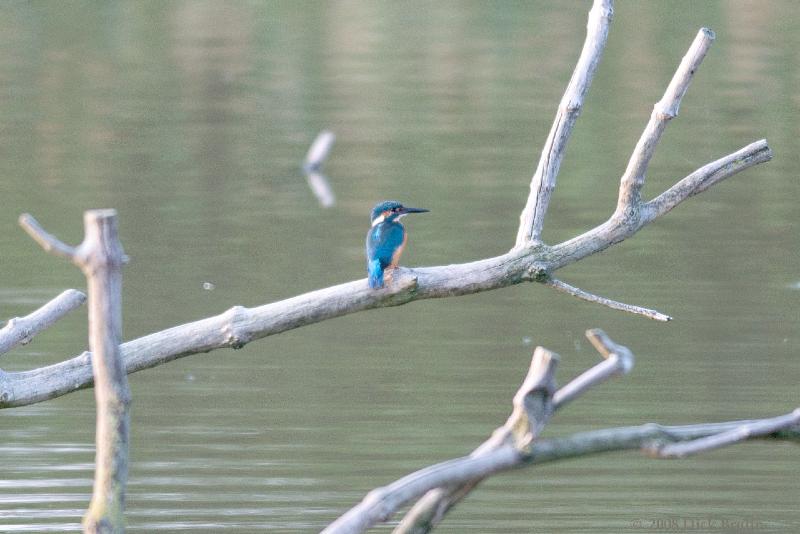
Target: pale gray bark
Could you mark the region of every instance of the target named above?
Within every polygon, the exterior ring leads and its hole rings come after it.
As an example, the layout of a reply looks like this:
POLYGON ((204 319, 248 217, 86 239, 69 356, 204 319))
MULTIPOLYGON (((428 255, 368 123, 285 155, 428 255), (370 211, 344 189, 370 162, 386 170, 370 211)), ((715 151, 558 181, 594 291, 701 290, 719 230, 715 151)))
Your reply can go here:
MULTIPOLYGON (((670 316, 656 310, 625 304, 594 295, 552 277, 555 271, 624 240, 684 200, 741 171, 771 159, 772 153, 765 140, 757 141, 698 169, 649 202, 641 201, 639 193, 649 159, 669 116, 674 116, 688 84, 714 36, 709 30, 702 29, 674 76, 642 136, 620 185, 619 206, 606 222, 560 244, 548 245, 539 240, 533 221, 544 219, 550 193, 532 194, 521 216, 517 242, 512 250, 504 254, 463 264, 409 269, 399 267, 390 284, 380 290, 371 290, 364 279, 314 291, 281 301, 252 308, 235 307, 219 315, 178 326, 124 343, 121 352, 126 371, 131 373, 189 355, 226 347, 239 348, 250 341, 343 315, 379 307, 400 305, 419 299, 448 297, 475 293, 527 282, 539 282, 585 300, 664 321, 670 316)), ((587 37, 582 54, 564 97, 553 132, 543 153, 542 167, 549 170, 533 177, 531 191, 552 189, 566 142, 603 48, 611 14, 611 0, 595 0, 587 27, 587 37)), ((43 401, 92 384, 89 353, 85 353, 57 364, 29 371, 0 374, 0 409, 43 401)), ((308 161, 316 162, 330 149, 328 140, 321 148, 311 150, 308 161)))
POLYGON ((322 533, 360 532, 378 522, 385 521, 404 503, 418 497, 434 487, 458 484, 453 490, 458 492, 463 484, 463 492, 459 494, 459 499, 483 478, 503 468, 510 468, 521 460, 524 451, 529 448, 549 419, 553 411, 554 375, 558 360, 558 355, 538 346, 534 352, 527 376, 513 398, 513 411, 505 424, 497 429, 488 440, 468 457, 435 465, 412 474, 386 487, 374 490, 360 503, 327 527, 322 533), (462 474, 471 475, 462 478, 462 474))
POLYGON ((575 123, 582 109, 584 98, 589 88, 604 51, 609 27, 613 14, 612 0, 595 0, 588 17, 586 38, 580 55, 566 90, 559 105, 555 119, 545 143, 536 169, 530 184, 530 193, 525 207, 521 214, 515 248, 521 248, 533 243, 540 243, 544 221, 563 157, 575 123))
POLYGON ((126 371, 121 359, 119 347, 122 329, 121 298, 122 280, 122 266, 126 259, 118 236, 116 211, 112 210, 90 210, 84 213, 85 234, 82 243, 76 247, 66 245, 47 232, 29 215, 23 215, 19 221, 29 234, 48 251, 69 259, 82 270, 87 279, 89 302, 89 345, 92 351, 91 364, 94 376, 96 407, 96 462, 93 495, 83 522, 84 533, 124 533, 124 504, 128 470, 129 416, 130 395, 126 371))
POLYGON ((644 184, 648 166, 668 122, 677 116, 681 101, 686 92, 694 74, 708 51, 715 37, 714 32, 702 27, 677 69, 661 100, 655 104, 651 117, 634 150, 621 180, 617 212, 625 217, 635 217, 641 203, 641 189, 644 184))
MULTIPOLYGON (((772 154, 765 140, 757 141, 694 171, 652 200, 643 201, 641 192, 650 160, 669 120, 677 115, 682 97, 714 38, 710 29, 701 29, 654 110, 621 179, 616 209, 606 222, 558 245, 546 245, 540 236, 566 145, 603 52, 613 11, 611 0, 595 0, 588 22, 586 40, 531 181, 528 202, 522 212, 515 245, 508 253, 464 264, 411 269, 400 267, 386 288, 372 291, 362 279, 252 308, 234 307, 222 314, 161 331, 119 345, 121 328, 120 294, 123 253, 116 234, 116 217, 113 211, 87 211, 84 243, 71 248, 43 230, 30 216, 22 216, 21 223, 44 248, 81 266, 89 281, 90 345, 93 350, 55 365, 18 373, 0 372, 0 408, 25 405, 46 400, 95 383, 98 406, 96 489, 85 522, 86 531, 121 531, 127 470, 128 408, 130 396, 125 375, 192 354, 225 347, 238 348, 251 341, 324 320, 372 308, 399 305, 419 299, 458 296, 526 282, 539 282, 576 297, 659 320, 669 320, 665 313, 596 296, 553 277, 555 271, 624 240, 684 200, 745 169, 771 159, 772 154)), ((613 342, 600 331, 590 331, 590 339, 606 359, 555 392, 553 377, 557 355, 538 347, 528 377, 514 398, 511 418, 469 456, 428 467, 372 492, 358 505, 327 528, 325 532, 358 532, 390 517, 400 506, 422 497, 398 528, 398 532, 426 532, 487 476, 506 469, 613 450, 641 449, 657 457, 679 457, 758 437, 800 440, 800 410, 772 419, 674 427, 653 424, 588 432, 545 441, 537 436, 553 412, 598 383, 631 370, 634 358, 628 349, 613 342)), ((323 131, 310 149, 303 168, 323 207, 334 200, 319 170, 333 143, 333 135, 323 131)), ((4 331, 20 330, 19 323, 0 330, 0 349, 4 331)))
POLYGON ((680 458, 730 445, 754 438, 772 435, 784 429, 800 429, 800 407, 787 415, 754 421, 744 422, 732 429, 692 440, 688 442, 671 444, 657 443, 647 448, 648 452, 657 457, 666 458, 680 458))
POLYGON ((28 315, 23 317, 17 317, 10 319, 0 331, 0 356, 18 345, 24 345, 30 342, 35 335, 49 327, 61 318, 84 303, 87 295, 74 289, 68 289, 63 292, 41 307, 28 315))
POLYGON ((657 321, 666 322, 672 320, 671 316, 662 313, 655 310, 620 302, 593 294, 579 288, 570 285, 551 276, 544 284, 557 290, 568 294, 589 302, 598 303, 610 308, 630 313, 644 316, 657 321))
MULTIPOLYGON (((628 348, 614 342, 601 329, 593 329, 586 332, 587 337, 599 353, 603 356, 604 360, 586 371, 555 392, 552 397, 552 411, 556 411, 591 388, 615 376, 626 374, 634 367, 634 356, 628 348)), ((452 484, 430 490, 412 507, 395 530, 395 534, 423 533, 432 529, 442 520, 447 512, 471 492, 485 477, 481 476, 462 483, 452 484)), ((493 437, 473 451, 472 456, 488 454, 504 444, 493 437)), ((539 417, 541 424, 536 431, 540 431, 546 419, 539 417)), ((530 436, 533 441, 539 434, 530 436)), ((539 346, 534 354, 539 351, 544 350, 539 346)))
POLYGON ((633 355, 627 348, 614 342, 600 330, 589 330, 587 336, 606 359, 552 394, 552 374, 557 357, 540 347, 536 349, 528 378, 515 396, 512 417, 469 456, 441 462, 410 474, 384 487, 373 490, 359 503, 328 526, 323 534, 353 534, 361 532, 378 523, 386 521, 405 504, 419 499, 395 530, 395 534, 420 534, 428 532, 444 518, 445 514, 481 481, 492 474, 515 468, 604 452, 637 449, 656 457, 681 456, 756 438, 771 438, 800 442, 800 408, 789 414, 769 419, 679 426, 666 426, 651 424, 578 433, 562 438, 538 439, 538 434, 552 413, 592 387, 613 376, 626 373, 633 368, 633 355), (548 373, 542 372, 541 355, 549 355, 548 373), (531 375, 546 376, 545 380, 530 381, 531 375))

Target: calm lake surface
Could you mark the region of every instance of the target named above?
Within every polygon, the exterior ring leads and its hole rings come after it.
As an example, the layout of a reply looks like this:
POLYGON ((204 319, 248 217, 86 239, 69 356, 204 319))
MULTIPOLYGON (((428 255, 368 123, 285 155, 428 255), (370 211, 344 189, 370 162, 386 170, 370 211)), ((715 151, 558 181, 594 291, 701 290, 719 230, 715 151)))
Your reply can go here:
MULTIPOLYGON (((789 412, 799 404, 800 202, 800 10, 795 2, 621 2, 617 3, 608 46, 561 170, 544 237, 553 244, 594 227, 613 211, 619 177, 650 113, 700 26, 710 26, 718 36, 651 163, 645 194, 653 196, 698 167, 765 136, 776 158, 689 200, 630 240, 559 272, 563 280, 611 298, 658 309, 676 318, 666 325, 586 303, 534 285, 355 314, 255 342, 242 349, 197 355, 132 375, 132 442, 127 517, 130 532, 317 532, 371 490, 428 464, 468 453, 505 420, 536 344, 559 352, 561 384, 599 360, 582 333, 599 326, 638 356, 633 373, 596 389, 555 416, 544 436, 647 422, 674 424, 772 416, 789 412)), ((402 263, 412 266, 462 262, 502 253, 512 247, 531 174, 583 41, 589 2, 175 2, 7 2, 0 9, 0 319, 26 314, 68 287, 86 287, 78 269, 41 251, 16 225, 18 214, 31 211, 50 232, 73 244, 82 238, 82 211, 101 206, 118 209, 123 243, 132 260, 124 272, 124 339, 223 312, 233 305, 254 306, 365 276, 362 247, 370 209, 377 200, 396 198, 432 212, 406 219, 411 237, 402 263), (320 208, 298 168, 313 137, 327 127, 338 136, 326 169, 339 202, 331 209, 320 208)), ((753 442, 680 461, 655 461, 635 452, 607 454, 513 472, 487 480, 439 528, 451 533, 800 532, 799 448, 793 444, 753 442)), ((0 411, 0 532, 77 532, 92 489, 94 392, 85 390, 41 404, 0 411)), ((0 360, 4 371, 31 369, 75 356, 86 348, 85 307, 0 360)))

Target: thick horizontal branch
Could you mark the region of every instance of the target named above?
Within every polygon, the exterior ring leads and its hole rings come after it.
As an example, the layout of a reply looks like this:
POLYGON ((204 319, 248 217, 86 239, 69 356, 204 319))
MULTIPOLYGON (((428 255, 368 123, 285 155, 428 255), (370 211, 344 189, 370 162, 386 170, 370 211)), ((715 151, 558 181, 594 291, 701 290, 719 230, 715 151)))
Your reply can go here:
POLYGON ((613 12, 611 0, 595 0, 587 21, 587 31, 582 51, 562 99, 552 126, 542 150, 541 155, 530 185, 530 192, 526 205, 521 214, 515 248, 520 248, 540 241, 544 222, 564 154, 575 123, 582 109, 585 96, 589 88, 604 51, 613 12))
MULTIPOLYGON (((602 250, 631 236, 652 219, 634 221, 613 217, 601 225, 575 238, 552 247, 541 245, 514 250, 503 255, 463 264, 409 269, 400 267, 392 283, 382 290, 370 290, 365 279, 345 283, 254 308, 235 307, 219 315, 178 326, 124 343, 120 347, 123 360, 128 373, 156 366, 181 357, 225 347, 238 348, 251 341, 329 319, 373 308, 399 305, 420 299, 449 297, 476 293, 531 281, 546 281, 554 271, 602 250)), ((66 361, 36 370, 0 374, 0 408, 26 405, 50 399, 92 385, 92 375, 88 352, 66 361)), ((743 170, 737 166, 707 166, 692 174, 701 182, 705 173, 713 174, 716 182, 743 170)), ((755 142, 739 159, 745 161, 747 152, 760 149, 755 142)), ((759 161, 747 160, 751 166, 759 161)))
POLYGON ((29 315, 10 319, 0 331, 0 356, 16 346, 30 342, 35 335, 49 327, 65 315, 83 304, 86 300, 86 295, 74 289, 68 289, 29 315))
POLYGON ((660 195, 651 203, 645 204, 638 218, 630 218, 616 212, 609 220, 583 234, 550 248, 551 254, 548 258, 552 261, 542 261, 550 270, 555 270, 590 255, 598 252, 631 236, 644 226, 650 223, 693 194, 688 184, 701 184, 711 181, 715 184, 757 164, 768 161, 772 158, 772 154, 764 139, 753 143, 732 154, 721 158, 698 169, 678 182, 669 192, 682 183, 686 184, 662 199, 660 195))
MULTIPOLYGON (((523 461, 533 464, 538 464, 599 453, 635 449, 650 453, 654 442, 669 443, 677 443, 695 440, 728 432, 747 425, 758 424, 764 420, 744 420, 716 423, 710 423, 690 425, 668 426, 652 423, 642 425, 583 432, 565 437, 540 440, 535 443, 529 455, 523 461)), ((800 443, 800 425, 790 423, 764 435, 750 435, 745 439, 773 439, 790 441, 800 443)))

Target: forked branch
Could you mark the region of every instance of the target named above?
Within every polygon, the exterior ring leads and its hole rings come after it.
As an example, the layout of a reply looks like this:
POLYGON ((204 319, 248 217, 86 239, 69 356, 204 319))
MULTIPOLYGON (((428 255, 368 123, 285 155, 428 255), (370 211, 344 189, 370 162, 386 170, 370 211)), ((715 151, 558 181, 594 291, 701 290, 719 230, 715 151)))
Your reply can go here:
POLYGON ((643 447, 645 451, 658 458, 681 458, 691 455, 738 443, 750 439, 772 435, 782 430, 796 427, 800 430, 800 407, 789 414, 768 419, 744 422, 728 430, 682 443, 671 443, 659 442, 643 447))
POLYGON ((122 328, 121 309, 121 267, 127 261, 118 237, 116 212, 112 210, 90 210, 84 213, 85 236, 83 241, 77 248, 66 245, 44 230, 32 216, 25 214, 19 220, 29 234, 46 250, 69 259, 83 271, 87 279, 89 299, 89 344, 92 351, 92 366, 94 374, 96 407, 96 463, 93 495, 83 523, 85 533, 119 533, 124 531, 123 515, 128 466, 129 414, 130 395, 125 368, 121 361, 119 349, 122 328))
MULTIPOLYGON (((634 356, 628 348, 615 343, 600 328, 586 331, 586 336, 605 360, 589 369, 556 391, 552 398, 552 410, 556 411, 588 390, 612 377, 629 373, 634 364, 634 356)), ((484 477, 477 477, 464 483, 454 485, 450 484, 430 490, 410 510, 395 530, 395 534, 421 534, 430 530, 441 521, 446 513, 466 496, 482 481, 484 477)), ((503 431, 502 426, 493 436, 472 453, 471 457, 488 454, 504 444, 494 436, 503 431)), ((538 346, 534 355, 541 351, 550 352, 538 346)), ((538 432, 528 445, 532 447, 533 439, 538 437, 538 432)))
MULTIPOLYGON (((587 34, 582 53, 569 84, 531 184, 531 195, 522 213, 515 247, 507 253, 463 264, 408 269, 399 267, 391 283, 381 290, 371 290, 364 279, 310 292, 281 301, 252 308, 235 307, 219 315, 178 326, 124 343, 121 347, 122 360, 128 373, 155 366, 185 356, 225 347, 239 348, 250 341, 332 318, 373 308, 405 304, 415 300, 472 294, 526 282, 540 282, 584 300, 662 321, 670 318, 665 313, 596 296, 553 277, 555 271, 624 240, 684 200, 741 171, 770 159, 772 154, 765 140, 758 141, 698 169, 649 202, 644 202, 639 198, 648 163, 667 121, 677 113, 678 105, 713 37, 711 30, 701 30, 654 111, 621 181, 617 210, 602 224, 562 243, 550 246, 542 242, 540 233, 564 149, 604 47, 612 11, 611 0, 595 0, 587 26, 587 34)), ((0 374, 0 408, 25 405, 55 397, 92 384, 92 373, 87 355, 80 355, 55 365, 26 372, 0 374)), ((76 251, 41 232, 33 232, 39 241, 59 254, 68 256, 76 251)), ((308 164, 310 168, 319 166, 333 139, 322 139, 320 148, 311 149, 308 164)), ((28 231, 31 220, 23 218, 22 222, 28 231)))
MULTIPOLYGON (((513 398, 513 411, 504 425, 495 430, 491 437, 468 457, 436 465, 409 475, 386 487, 374 490, 359 504, 326 528, 322 534, 361 532, 378 522, 387 520, 400 506, 437 486, 431 486, 432 482, 439 481, 442 486, 457 483, 452 495, 464 496, 481 480, 496 471, 502 466, 510 466, 517 462, 538 436, 553 412, 554 375, 559 356, 540 346, 534 352, 527 376, 513 398)), ((449 507, 445 503, 446 509, 435 508, 432 512, 444 514, 449 507)), ((434 507, 439 503, 431 502, 434 507)))
MULTIPOLYGON (((328 526, 323 532, 329 534, 358 533, 388 519, 406 503, 423 496, 412 508, 395 530, 395 534, 419 534, 428 532, 438 524, 452 507, 464 497, 483 479, 498 472, 530 465, 618 450, 639 449, 651 455, 678 456, 712 449, 709 442, 718 447, 756 438, 773 438, 800 442, 800 408, 788 415, 762 420, 676 426, 651 424, 578 433, 563 438, 541 439, 537 435, 548 418, 540 408, 528 419, 536 422, 536 432, 518 413, 520 404, 517 399, 531 394, 523 387, 515 396, 515 407, 511 418, 469 456, 442 462, 410 474, 386 486, 372 491, 358 504, 328 526)), ((533 389, 540 395, 527 406, 540 407, 549 403, 554 411, 607 378, 630 371, 633 364, 633 354, 625 347, 614 342, 600 330, 589 330, 587 336, 606 359, 578 377, 549 397, 546 388, 533 389)), ((540 347, 535 351, 529 378, 537 364, 537 355, 552 354, 540 347)))

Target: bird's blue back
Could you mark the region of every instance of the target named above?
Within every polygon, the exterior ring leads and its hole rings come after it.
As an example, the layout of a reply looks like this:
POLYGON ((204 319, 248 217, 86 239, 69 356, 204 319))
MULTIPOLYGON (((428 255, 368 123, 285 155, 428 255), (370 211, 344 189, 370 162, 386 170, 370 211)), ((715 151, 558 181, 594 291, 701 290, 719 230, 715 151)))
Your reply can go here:
POLYGON ((383 273, 385 268, 391 264, 393 255, 403 244, 405 233, 403 225, 396 221, 383 221, 370 229, 367 235, 366 244, 367 267, 370 288, 378 288, 383 286, 383 273))

